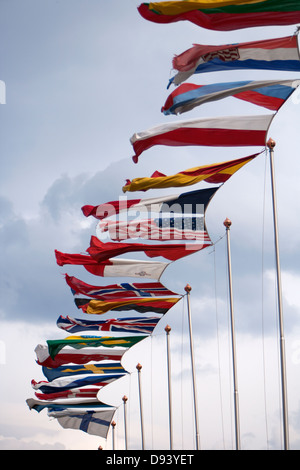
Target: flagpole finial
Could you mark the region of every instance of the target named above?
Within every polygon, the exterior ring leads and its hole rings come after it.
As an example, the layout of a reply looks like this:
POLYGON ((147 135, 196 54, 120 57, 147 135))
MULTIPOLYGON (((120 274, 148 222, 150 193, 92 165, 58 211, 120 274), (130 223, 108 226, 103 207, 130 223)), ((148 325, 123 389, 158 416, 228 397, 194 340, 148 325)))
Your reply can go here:
POLYGON ((184 290, 188 293, 190 293, 192 289, 190 285, 188 284, 187 284, 184 289, 186 289, 184 290))
POLYGON ((169 334, 171 330, 171 328, 168 324, 165 328, 166 333, 169 334))
POLYGON ((139 362, 136 366, 136 368, 139 372, 142 368, 142 366, 139 362))
POLYGON ((111 425, 113 428, 116 426, 116 422, 114 421, 113 422, 112 420, 111 425))
POLYGON ((125 403, 126 403, 128 399, 126 395, 125 394, 122 398, 122 399, 125 405, 125 403))
POLYGON ((271 138, 270 138, 267 143, 267 147, 270 149, 272 149, 276 146, 276 142, 271 138))
POLYGON ((232 224, 231 220, 228 218, 227 217, 223 223, 226 228, 229 229, 232 224))

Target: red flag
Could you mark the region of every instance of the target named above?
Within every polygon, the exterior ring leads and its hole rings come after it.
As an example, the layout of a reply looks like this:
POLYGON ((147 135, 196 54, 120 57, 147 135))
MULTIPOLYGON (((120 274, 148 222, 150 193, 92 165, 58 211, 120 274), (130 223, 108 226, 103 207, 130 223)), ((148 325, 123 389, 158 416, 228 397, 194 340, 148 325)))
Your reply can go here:
POLYGON ((129 252, 143 251, 148 257, 154 257, 161 256, 169 260, 174 261, 191 254, 202 249, 210 244, 199 243, 195 244, 180 243, 176 244, 149 244, 127 243, 122 243, 108 242, 104 243, 92 235, 90 247, 86 250, 91 256, 94 259, 101 262, 113 257, 129 252))

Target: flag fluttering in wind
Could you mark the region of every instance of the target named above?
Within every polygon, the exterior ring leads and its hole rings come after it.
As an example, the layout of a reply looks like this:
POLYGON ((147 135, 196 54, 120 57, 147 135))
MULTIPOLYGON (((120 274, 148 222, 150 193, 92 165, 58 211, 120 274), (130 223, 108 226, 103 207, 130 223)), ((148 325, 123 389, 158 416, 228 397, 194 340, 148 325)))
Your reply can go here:
POLYGON ((63 405, 68 404, 78 404, 83 403, 88 404, 93 403, 97 403, 98 397, 97 399, 98 394, 102 387, 98 386, 88 387, 90 386, 85 386, 82 388, 72 388, 74 389, 50 393, 43 393, 35 392, 35 395, 38 400, 44 403, 59 403, 63 405))
POLYGON ((109 428, 111 422, 115 412, 115 409, 109 410, 102 410, 92 411, 88 410, 74 411, 69 409, 53 410, 49 407, 48 415, 51 417, 56 418, 60 425, 64 428, 68 428, 80 430, 85 432, 88 434, 95 435, 106 439, 109 428))
POLYGON ((160 314, 164 314, 180 300, 180 298, 165 298, 161 299, 145 298, 135 299, 123 299, 106 301, 85 299, 75 299, 76 306, 82 309, 85 313, 92 314, 103 314, 109 311, 123 311, 134 310, 140 313, 150 312, 160 314))
POLYGON ((210 188, 187 192, 177 195, 170 195, 151 198, 127 200, 112 201, 96 206, 83 206, 82 208, 83 214, 87 217, 91 215, 100 220, 102 220, 110 216, 115 216, 120 213, 126 212, 130 210, 138 212, 138 213, 145 212, 150 215, 156 212, 160 213, 167 212, 171 212, 184 214, 191 213, 196 214, 205 211, 208 204, 218 188, 210 188))
POLYGON ((205 248, 205 244, 199 242, 195 244, 175 244, 163 245, 145 244, 117 243, 111 242, 103 243, 92 235, 91 247, 86 251, 90 252, 90 255, 75 254, 67 254, 56 251, 55 252, 58 264, 62 266, 63 264, 82 265, 92 273, 98 275, 98 265, 100 268, 100 273, 104 262, 105 263, 110 262, 107 258, 129 252, 143 252, 149 257, 163 257, 169 260, 174 261, 205 248))
POLYGON ((33 409, 38 412, 40 412, 47 407, 48 411, 48 416, 56 419, 63 428, 69 428, 83 431, 87 433, 101 437, 106 438, 109 428, 116 409, 99 401, 89 404, 78 404, 48 403, 32 399, 27 399, 26 402, 30 410, 33 409))
POLYGON ((223 31, 227 31, 253 27, 266 26, 293 25, 300 21, 300 0, 197 0, 185 0, 180 1, 164 1, 147 3, 143 2, 138 8, 140 15, 145 19, 155 23, 166 24, 185 20, 207 29, 223 31))
POLYGON ((142 220, 137 219, 129 222, 123 221, 105 221, 99 222, 96 228, 96 234, 99 240, 104 233, 108 233, 110 238, 115 241, 118 241, 135 238, 142 238, 150 240, 157 240, 161 241, 174 240, 196 240, 206 245, 211 243, 208 233, 204 228, 204 216, 200 217, 170 217, 142 220))
POLYGON ((130 191, 147 191, 148 189, 159 188, 166 188, 186 186, 195 184, 204 181, 211 183, 224 183, 238 170, 258 156, 260 154, 253 154, 253 155, 239 159, 208 165, 197 167, 180 172, 174 175, 168 176, 156 171, 151 177, 134 178, 131 182, 129 179, 123 188, 123 192, 130 191))
POLYGON ((83 265, 86 270, 92 274, 104 277, 113 277, 124 276, 140 278, 149 278, 159 280, 164 271, 169 264, 164 262, 148 261, 115 258, 105 261, 99 262, 90 256, 91 255, 69 254, 63 253, 56 250, 55 251, 56 258, 58 265, 62 266, 66 264, 74 264, 83 265))
POLYGON ((194 244, 182 243, 166 244, 124 243, 108 242, 104 243, 96 237, 92 235, 90 243, 90 246, 87 250, 91 257, 98 262, 106 261, 109 258, 130 252, 144 252, 147 257, 163 257, 169 260, 174 261, 198 251, 208 245, 198 242, 194 244))
MULTIPOLYGON (((111 408, 111 406, 104 403, 95 398, 100 389, 99 387, 93 389, 86 387, 87 388, 79 389, 73 389, 65 392, 61 392, 61 395, 65 394, 66 395, 72 396, 72 398, 53 399, 49 398, 44 400, 44 398, 36 399, 32 398, 25 400, 30 410, 33 409, 38 412, 38 413, 46 408, 50 408, 59 410, 63 407, 67 407, 75 410, 83 407, 83 406, 87 409, 97 407, 97 409, 104 409, 111 408), (83 398, 83 390, 95 390, 94 399, 83 398), (77 394, 77 390, 82 390, 82 395, 77 394), (81 398, 73 398, 75 395, 81 398)), ((43 394, 35 393, 36 396, 48 397, 53 396, 59 395, 59 393, 53 394, 43 394)))
POLYGON ((198 85, 190 83, 184 83, 179 86, 170 94, 161 110, 166 115, 175 115, 184 113, 189 111, 200 105, 210 102, 223 99, 227 97, 234 97, 277 112, 280 108, 300 84, 300 80, 265 80, 263 81, 244 81, 198 85))
MULTIPOLYGON (((161 317, 134 317, 111 319, 99 321, 80 319, 60 316, 57 322, 57 326, 62 329, 71 333, 76 333, 82 331, 110 331, 123 333, 144 334, 151 334, 156 326, 161 317)), ((85 367, 89 370, 90 365, 85 367)))
POLYGON ((71 289, 73 295, 81 294, 100 300, 105 300, 130 297, 128 298, 141 297, 154 297, 180 295, 168 289, 159 282, 141 283, 125 283, 102 286, 95 286, 86 283, 73 276, 68 276, 66 273, 65 277, 67 283, 71 289))
POLYGON ((84 376, 80 375, 78 376, 63 377, 57 378, 49 382, 45 381, 36 382, 34 379, 31 383, 33 389, 38 390, 44 393, 51 393, 62 392, 76 388, 79 388, 92 385, 97 385, 98 387, 102 387, 111 383, 117 379, 125 375, 123 374, 101 374, 99 375, 93 374, 84 376))
POLYGON ((51 340, 47 340, 47 342, 49 353, 52 359, 64 348, 67 346, 72 347, 70 348, 80 349, 88 347, 94 347, 103 346, 109 348, 120 347, 124 347, 128 348, 136 344, 148 336, 125 336, 121 337, 93 336, 71 336, 64 339, 51 340))
POLYGON ((156 145, 173 146, 204 146, 225 147, 248 146, 265 146, 267 133, 273 118, 275 114, 263 115, 236 116, 193 119, 183 121, 175 121, 168 123, 159 125, 147 130, 135 133, 130 140, 136 155, 132 156, 134 163, 138 163, 138 157, 146 150, 156 145))
POLYGON ((128 350, 129 346, 125 347, 124 346, 115 348, 103 347, 92 347, 81 350, 63 348, 65 349, 56 355, 54 359, 50 356, 48 345, 40 344, 36 346, 35 351, 37 358, 37 362, 39 365, 51 368, 56 368, 66 364, 86 364, 93 361, 112 360, 120 361, 124 353, 128 350))
POLYGON ((51 368, 43 366, 42 369, 44 376, 50 381, 60 377, 75 375, 100 374, 110 374, 117 373, 126 374, 128 373, 122 366, 120 362, 110 362, 108 363, 105 362, 101 363, 95 363, 79 365, 71 365, 63 366, 56 368, 51 368))
POLYGON ((191 75, 200 73, 230 70, 228 71, 253 69, 287 71, 291 71, 296 72, 300 71, 300 59, 298 45, 298 37, 296 35, 282 38, 223 45, 216 46, 196 44, 191 48, 173 58, 173 68, 179 72, 174 77, 170 79, 169 84, 173 84, 178 85, 188 79, 191 75))

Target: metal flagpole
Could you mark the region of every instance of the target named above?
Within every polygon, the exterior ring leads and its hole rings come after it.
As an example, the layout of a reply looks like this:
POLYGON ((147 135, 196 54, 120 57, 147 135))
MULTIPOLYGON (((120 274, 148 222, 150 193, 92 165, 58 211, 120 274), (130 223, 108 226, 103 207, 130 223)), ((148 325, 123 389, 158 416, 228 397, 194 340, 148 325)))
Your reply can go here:
POLYGON ((141 374, 142 365, 138 363, 136 367, 136 368, 138 371, 138 378, 139 392, 140 410, 141 429, 142 448, 143 451, 144 449, 144 429, 143 420, 142 401, 141 383, 140 372, 141 374))
POLYGON ((186 284, 185 290, 187 293, 188 318, 189 324, 190 349, 191 358, 192 376, 193 387, 194 409, 195 430, 196 440, 196 450, 199 450, 200 446, 200 437, 198 429, 198 415, 197 402, 196 379, 195 375, 194 354, 193 348, 192 329, 192 325, 190 307, 190 293, 192 289, 190 285, 186 284))
POLYGON ((128 399, 127 396, 124 395, 122 399, 124 404, 124 421, 125 439, 125 450, 128 450, 127 431, 127 416, 126 403, 128 399))
POLYGON ((171 328, 168 324, 165 328, 166 333, 167 345, 167 356, 168 376, 168 389, 169 409, 169 432, 170 446, 170 450, 174 449, 173 448, 173 444, 172 423, 172 404, 171 383, 171 368, 170 353, 169 336, 171 329, 171 328))
POLYGON ((111 422, 112 430, 112 449, 115 450, 115 430, 116 422, 114 421, 111 422))
POLYGON ((231 222, 227 217, 224 223, 225 228, 226 226, 227 244, 228 267, 229 285, 230 311, 231 327, 232 356, 233 362, 233 374, 234 396, 234 402, 235 424, 235 432, 236 450, 240 450, 240 437, 239 414, 239 403, 238 388, 237 377, 236 356, 235 333, 233 302, 232 284, 231 263, 230 236, 230 230, 231 222))
POLYGON ((269 149, 270 159, 271 180, 272 190, 273 217, 274 229, 274 235, 276 258, 277 286, 278 308, 280 335, 280 350, 281 372, 282 405, 283 419, 284 450, 289 450, 289 440, 288 417, 287 395, 286 374, 285 344, 283 321, 282 304, 282 298, 281 279, 280 268, 279 245, 278 232, 277 209, 275 183, 274 160, 274 148, 276 144, 275 140, 269 139, 267 145, 269 149))

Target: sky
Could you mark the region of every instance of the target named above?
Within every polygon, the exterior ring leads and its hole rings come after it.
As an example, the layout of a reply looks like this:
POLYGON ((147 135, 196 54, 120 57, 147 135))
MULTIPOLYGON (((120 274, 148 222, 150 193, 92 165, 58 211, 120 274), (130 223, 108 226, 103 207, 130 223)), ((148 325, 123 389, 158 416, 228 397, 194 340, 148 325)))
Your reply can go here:
MULTIPOLYGON (((164 117, 160 110, 168 95, 167 84, 172 74, 172 58, 195 44, 222 44, 288 36, 294 33, 296 26, 255 28, 226 32, 214 32, 183 22, 167 25, 151 24, 138 15, 136 0, 85 0, 0 0, 0 79, 5 85, 5 101, 0 104, 1 139, 0 208, 1 269, 0 344, 0 449, 62 450, 112 448, 111 429, 106 440, 77 431, 63 429, 44 412, 38 413, 27 408, 26 399, 34 396, 31 380, 44 380, 34 352, 37 344, 66 336, 55 326, 59 315, 79 316, 63 274, 73 275, 91 284, 102 285, 120 282, 119 278, 96 278, 77 266, 57 267, 53 250, 71 253, 84 253, 96 231, 96 221, 82 216, 81 207, 86 204, 95 205, 120 198, 125 179, 150 175, 156 170, 169 174, 196 166, 250 155, 261 148, 156 147, 148 150, 141 156, 138 166, 133 164, 130 138, 134 133, 179 117, 164 117)), ((271 196, 268 153, 264 153, 231 178, 215 195, 206 213, 206 224, 214 246, 170 264, 160 280, 163 284, 183 295, 186 283, 192 285, 191 306, 195 355, 200 443, 203 450, 231 450, 234 446, 233 403, 225 229, 223 223, 227 216, 232 220, 231 242, 240 416, 241 445, 244 450, 273 450, 282 448, 281 404, 279 374, 278 328, 271 196)), ((174 441, 175 449, 194 449, 193 413, 186 298, 185 297, 161 319, 152 336, 132 348, 124 355, 123 364, 129 374, 101 390, 99 397, 116 407, 116 446, 124 450, 124 419, 122 397, 128 395, 129 449, 141 449, 138 388, 136 364, 141 362, 146 449, 168 449, 168 405, 165 325, 170 324, 174 441)), ((299 368, 300 358, 299 232, 299 171, 298 146, 300 95, 296 91, 273 120, 268 136, 276 140, 275 159, 287 372, 290 448, 300 450, 299 368)), ((194 109, 182 118, 254 114, 266 114, 265 110, 231 98, 194 109)), ((265 71, 208 72, 190 78, 196 84, 252 79, 280 79, 299 78, 296 73, 265 71)), ((167 192, 162 191, 137 193, 133 197, 153 197, 167 192)), ((186 190, 202 189, 200 184, 186 190)))

